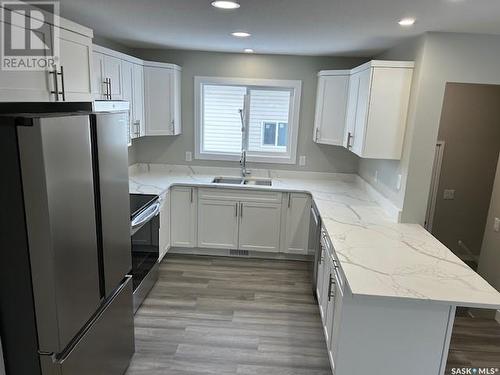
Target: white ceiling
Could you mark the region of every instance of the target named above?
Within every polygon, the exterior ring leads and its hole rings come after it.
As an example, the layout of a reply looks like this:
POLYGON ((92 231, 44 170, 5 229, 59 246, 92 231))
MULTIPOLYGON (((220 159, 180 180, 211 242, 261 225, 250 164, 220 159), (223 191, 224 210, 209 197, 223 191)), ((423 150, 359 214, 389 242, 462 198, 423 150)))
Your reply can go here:
POLYGON ((240 52, 245 48, 252 48, 258 53, 269 53, 311 55, 371 55, 394 45, 405 38, 429 31, 464 32, 500 34, 500 0, 240 0, 241 8, 233 11, 225 11, 212 8, 210 0, 61 0, 61 15, 92 28, 96 34, 118 41, 127 46, 136 48, 151 47, 213 51, 240 52), (399 19, 408 16, 417 17, 417 22, 413 27, 403 28, 396 23, 399 19), (235 30, 244 30, 253 34, 250 38, 238 39, 228 35, 235 30))

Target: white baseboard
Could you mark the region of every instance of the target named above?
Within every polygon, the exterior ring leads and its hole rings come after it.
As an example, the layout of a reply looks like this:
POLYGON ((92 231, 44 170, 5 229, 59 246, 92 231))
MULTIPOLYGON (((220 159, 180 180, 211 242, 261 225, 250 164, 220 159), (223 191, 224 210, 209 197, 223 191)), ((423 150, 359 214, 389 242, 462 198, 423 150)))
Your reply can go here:
POLYGON ((272 259, 289 260, 308 261, 312 261, 314 258, 310 255, 302 255, 282 253, 277 253, 253 251, 249 251, 248 255, 242 256, 234 255, 230 254, 230 249, 219 249, 197 248, 187 248, 173 247, 167 252, 170 254, 186 254, 195 255, 216 256, 220 256, 240 258, 249 258, 272 259))

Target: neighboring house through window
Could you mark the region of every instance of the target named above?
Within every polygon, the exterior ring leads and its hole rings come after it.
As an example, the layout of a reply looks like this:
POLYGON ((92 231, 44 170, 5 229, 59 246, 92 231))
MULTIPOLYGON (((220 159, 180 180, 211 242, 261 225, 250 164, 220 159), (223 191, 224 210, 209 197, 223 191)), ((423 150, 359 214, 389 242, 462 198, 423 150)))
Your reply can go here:
POLYGON ((248 161, 283 163, 295 163, 297 143, 301 85, 301 81, 247 79, 202 77, 195 77, 195 102, 196 128, 195 137, 196 149, 195 156, 199 159, 222 160, 239 160, 243 148, 247 150, 248 161))

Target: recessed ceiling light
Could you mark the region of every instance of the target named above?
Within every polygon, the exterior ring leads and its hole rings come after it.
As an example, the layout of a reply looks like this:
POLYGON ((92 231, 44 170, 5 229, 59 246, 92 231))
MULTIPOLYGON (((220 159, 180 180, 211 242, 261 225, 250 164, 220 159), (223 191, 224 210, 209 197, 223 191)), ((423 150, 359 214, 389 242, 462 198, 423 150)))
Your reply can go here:
POLYGON ((240 8, 240 4, 238 2, 225 0, 216 0, 218 1, 214 1, 210 4, 213 6, 220 9, 235 9, 240 8))
POLYGON ((247 48, 243 50, 245 51, 243 52, 248 53, 254 53, 254 50, 250 48, 247 48))
POLYGON ((241 38, 245 38, 251 36, 251 34, 247 32, 239 31, 235 32, 232 32, 231 35, 235 37, 241 38))
POLYGON ((397 23, 401 26, 412 26, 415 22, 416 21, 415 18, 403 18, 397 23))

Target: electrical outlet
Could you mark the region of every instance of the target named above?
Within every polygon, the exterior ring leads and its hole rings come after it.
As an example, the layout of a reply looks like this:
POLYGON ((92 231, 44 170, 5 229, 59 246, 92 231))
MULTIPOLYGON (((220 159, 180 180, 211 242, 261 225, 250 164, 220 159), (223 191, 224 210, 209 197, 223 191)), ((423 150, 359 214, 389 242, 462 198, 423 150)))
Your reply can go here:
POLYGON ((402 179, 402 175, 400 174, 398 174, 396 184, 396 189, 399 191, 401 189, 402 179))
POLYGON ((445 189, 443 195, 443 199, 446 200, 454 200, 455 192, 455 190, 453 189, 445 189))
POLYGON ((192 152, 187 151, 185 154, 185 159, 187 162, 191 162, 192 160, 192 152))
POLYGON ((499 218, 495 218, 494 221, 494 230, 495 232, 499 232, 500 230, 500 220, 499 218))
POLYGON ((299 166, 305 166, 306 164, 306 157, 305 155, 301 155, 299 158, 299 166))
POLYGON ((377 183, 378 183, 378 170, 376 170, 374 174, 374 182, 377 183))

